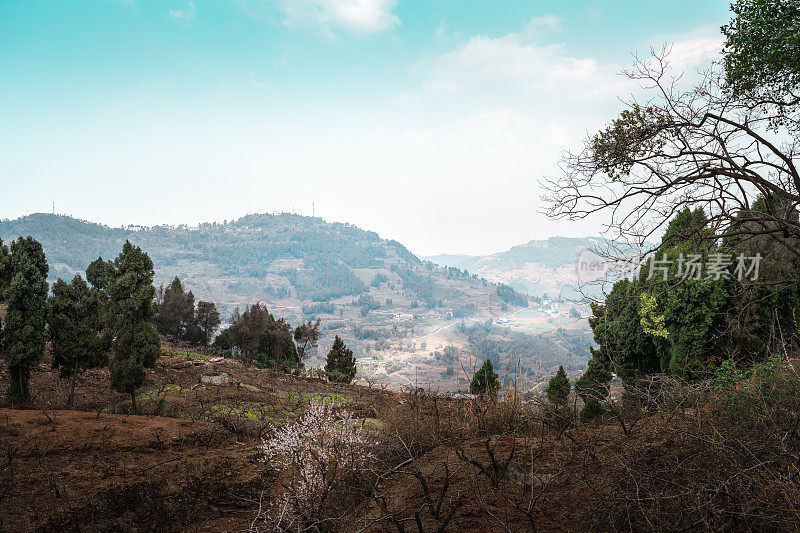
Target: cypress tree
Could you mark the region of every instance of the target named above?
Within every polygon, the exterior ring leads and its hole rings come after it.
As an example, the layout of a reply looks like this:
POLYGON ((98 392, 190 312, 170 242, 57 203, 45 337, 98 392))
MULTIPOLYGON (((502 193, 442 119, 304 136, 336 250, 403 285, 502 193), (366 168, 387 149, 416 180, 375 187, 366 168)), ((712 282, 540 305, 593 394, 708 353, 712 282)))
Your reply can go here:
POLYGON ((100 257, 89 265, 86 270, 86 276, 87 280, 95 290, 101 291, 107 288, 108 281, 111 270, 111 265, 100 257))
POLYGON ((139 248, 126 241, 121 254, 110 265, 107 290, 108 300, 108 323, 111 327, 114 335, 112 346, 113 358, 110 365, 112 389, 131 395, 132 409, 136 410, 136 397, 135 392, 144 382, 145 375, 144 367, 154 367, 160 352, 160 341, 157 333, 150 323, 155 311, 153 301, 155 290, 152 284, 154 273, 152 260, 139 248))
POLYGON ((492 363, 488 358, 479 370, 475 374, 470 384, 470 393, 478 395, 487 394, 491 397, 495 396, 499 388, 498 375, 494 372, 492 363))
POLYGON ((221 323, 219 312, 213 302, 200 301, 197 306, 196 317, 196 325, 200 333, 198 341, 204 346, 208 345, 211 339, 221 323))
MULTIPOLYGON (((4 302, 6 299, 5 291, 9 281, 10 275, 10 257, 8 248, 3 243, 2 239, 0 239, 0 303, 4 302)), ((2 355, 2 342, 3 326, 2 317, 0 317, 0 355, 2 355)))
POLYGON ((570 382, 561 364, 555 376, 550 379, 546 392, 549 400, 558 406, 565 406, 571 389, 570 382))
POLYGON ((325 371, 331 381, 337 381, 347 383, 351 382, 356 373, 355 359, 352 350, 348 349, 342 339, 337 335, 330 351, 327 356, 325 371))
POLYGON ((4 293, 10 278, 10 257, 8 248, 3 243, 2 239, 0 239, 0 302, 4 301, 5 299, 4 293))
POLYGON ((70 378, 70 390, 68 404, 72 406, 77 375, 85 369, 103 366, 107 363, 106 351, 109 343, 101 335, 101 301, 97 291, 92 291, 80 275, 76 275, 69 285, 60 278, 53 286, 50 305, 49 324, 53 357, 53 368, 58 368, 62 378, 70 378))
MULTIPOLYGON (((584 406, 581 412, 581 417, 586 420, 595 418, 605 412, 600 401, 608 396, 610 382, 612 378, 612 373, 610 369, 610 363, 604 355, 602 346, 597 350, 590 348, 593 356, 589 361, 587 370, 575 383, 576 393, 584 400, 584 406)), ((593 305, 593 310, 597 313, 601 312, 602 306, 593 305)))
POLYGON ((41 244, 31 237, 21 238, 11 243, 11 255, 6 267, 8 284, 5 291, 8 307, 2 342, 2 351, 9 368, 11 382, 8 394, 12 401, 23 402, 29 399, 29 384, 30 370, 40 362, 43 356, 46 339, 45 326, 46 322, 48 285, 46 279, 49 268, 41 244))
POLYGON ((159 303, 158 310, 154 320, 157 331, 163 335, 170 335, 185 341, 193 326, 195 310, 194 296, 191 291, 186 293, 179 278, 175 277, 173 281, 164 289, 162 298, 159 303))

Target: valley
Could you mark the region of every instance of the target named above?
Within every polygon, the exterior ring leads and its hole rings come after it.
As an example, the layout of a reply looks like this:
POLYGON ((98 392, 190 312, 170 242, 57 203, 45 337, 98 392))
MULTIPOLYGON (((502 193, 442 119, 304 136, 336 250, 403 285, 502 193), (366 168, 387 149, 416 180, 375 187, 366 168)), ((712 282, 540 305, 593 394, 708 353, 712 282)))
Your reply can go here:
POLYGON ((503 380, 523 380, 531 391, 563 365, 570 375, 577 375, 586 369, 592 337, 585 319, 589 309, 562 295, 563 289, 535 293, 537 276, 520 285, 523 269, 566 286, 581 246, 592 244, 590 239, 554 240, 551 248, 539 246, 547 255, 538 258, 514 249, 507 255, 520 258, 522 270, 504 274, 486 269, 478 259, 460 267, 421 259, 400 244, 354 226, 290 214, 246 216, 226 223, 202 224, 196 227, 174 226, 112 228, 60 215, 36 214, 10 221, 0 221, 0 237, 7 241, 18 235, 30 235, 41 242, 51 268, 48 280, 71 279, 99 257, 111 258, 126 239, 143 248, 154 260, 156 286, 166 285, 177 276, 198 299, 214 301, 221 311, 223 327, 233 310, 258 302, 293 325, 318 317, 322 322, 319 349, 310 351, 305 366, 319 369, 336 334, 356 352, 360 383, 377 383, 394 390, 419 387, 438 392, 466 392, 477 365, 490 358, 503 380), (511 287, 530 290, 530 295, 511 287))

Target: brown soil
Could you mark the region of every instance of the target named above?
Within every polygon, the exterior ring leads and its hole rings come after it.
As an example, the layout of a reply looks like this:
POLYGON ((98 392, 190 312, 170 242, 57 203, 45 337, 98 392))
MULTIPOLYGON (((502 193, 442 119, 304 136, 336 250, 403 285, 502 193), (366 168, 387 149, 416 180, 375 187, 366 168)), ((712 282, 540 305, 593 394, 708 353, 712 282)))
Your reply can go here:
MULTIPOLYGON (((242 531, 254 517, 260 496, 271 502, 281 490, 276 471, 263 463, 258 448, 263 434, 303 413, 311 400, 332 402, 362 419, 378 419, 376 436, 388 444, 399 435, 408 443, 445 423, 456 421, 470 408, 467 403, 333 383, 247 367, 232 361, 211 363, 197 355, 178 353, 168 346, 138 395, 138 414, 130 414, 130 399, 109 389, 107 369, 87 372, 78 380, 74 410, 66 407, 68 384, 44 363, 32 373, 32 401, 22 408, 0 408, 0 531, 242 531), (199 383, 202 375, 213 372, 228 372, 232 381, 219 387, 199 383)), ((357 531, 372 522, 371 531, 398 531, 387 515, 403 518, 406 531, 417 531, 416 511, 424 531, 436 531, 445 522, 447 531, 557 531, 598 529, 597 504, 613 505, 617 494, 627 481, 619 464, 634 449, 643 463, 664 460, 664 450, 684 449, 656 415, 640 422, 634 436, 625 436, 617 424, 578 427, 565 437, 539 430, 479 438, 475 429, 438 440, 429 437, 415 460, 407 462, 380 482, 377 491, 388 503, 384 510, 366 496, 341 531, 357 531), (439 518, 433 516, 417 472, 427 480, 429 496, 435 499, 444 492, 439 518), (492 473, 487 439, 497 462, 514 457, 498 476, 492 473), (444 489, 445 471, 451 476, 444 489)), ((401 449, 396 455, 387 454, 394 466, 409 456, 401 449)), ((0 397, 4 397, 8 379, 0 365, 0 397)))
MULTIPOLYGON (((77 381, 74 410, 67 409, 68 385, 45 361, 32 373, 30 403, 20 408, 0 408, 0 531, 237 531, 249 525, 258 497, 274 483, 257 450, 262 433, 300 414, 312 399, 337 402, 361 418, 375 417, 375 408, 397 402, 394 393, 250 368, 233 361, 216 363, 176 354, 167 346, 155 369, 148 371, 148 378, 137 399, 139 414, 128 414, 131 399, 110 389, 107 369, 85 371, 77 381), (223 386, 199 384, 201 374, 226 371, 233 381, 223 386)), ((5 367, 0 364, 0 398, 4 397, 9 382, 5 367)))

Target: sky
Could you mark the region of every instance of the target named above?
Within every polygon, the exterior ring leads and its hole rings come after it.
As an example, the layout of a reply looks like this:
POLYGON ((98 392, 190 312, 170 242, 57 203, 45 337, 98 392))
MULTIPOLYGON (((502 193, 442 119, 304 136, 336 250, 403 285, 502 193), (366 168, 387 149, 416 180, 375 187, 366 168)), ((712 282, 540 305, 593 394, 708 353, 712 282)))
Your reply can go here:
POLYGON ((669 43, 675 68, 693 72, 718 56, 722 41, 718 28, 729 19, 728 0, 633 1, 629 0, 514 1, 432 0, 106 0, 84 1, 0 0, 0 218, 14 218, 35 212, 56 212, 110 225, 194 224, 235 219, 248 213, 295 212, 353 224, 399 241, 418 254, 458 253, 485 254, 548 236, 598 235, 603 218, 578 222, 552 221, 542 214, 542 179, 559 175, 558 157, 608 122, 623 108, 622 100, 637 91, 620 74, 634 55, 669 43))

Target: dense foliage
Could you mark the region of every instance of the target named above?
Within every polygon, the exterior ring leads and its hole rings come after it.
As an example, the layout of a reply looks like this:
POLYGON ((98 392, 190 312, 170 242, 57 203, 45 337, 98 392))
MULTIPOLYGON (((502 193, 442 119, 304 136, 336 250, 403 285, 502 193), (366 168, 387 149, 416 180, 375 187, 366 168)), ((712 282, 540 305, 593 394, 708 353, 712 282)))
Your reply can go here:
POLYGON ((153 319, 155 326, 159 333, 181 339, 187 339, 195 335, 193 331, 194 327, 195 299, 191 291, 186 292, 179 278, 175 277, 173 281, 165 288, 161 285, 157 298, 158 310, 153 319))
POLYGON ((337 335, 326 359, 325 371, 331 381, 350 383, 355 376, 356 372, 356 368, 355 359, 352 350, 349 349, 338 335, 337 335))
POLYGON ((71 377, 68 404, 72 405, 77 375, 84 369, 106 366, 107 362, 107 354, 111 338, 103 334, 100 293, 91 289, 80 276, 76 275, 69 284, 60 279, 53 285, 50 303, 49 325, 53 357, 53 367, 60 369, 61 377, 71 377))
POLYGON ((570 382, 562 365, 560 366, 557 372, 550 380, 546 391, 548 399, 553 403, 560 406, 566 405, 571 389, 570 382))
POLYGON ((757 102, 767 102, 778 107, 780 111, 778 122, 786 123, 796 133, 800 133, 796 120, 791 120, 791 113, 800 106, 800 60, 800 3, 796 0, 738 0, 731 5, 734 15, 730 23, 721 28, 725 36, 724 61, 726 80, 735 95, 757 102))
POLYGON ((282 317, 276 320, 263 304, 258 303, 250 306, 240 315, 237 309, 232 318, 230 327, 222 331, 215 341, 215 346, 222 349, 229 350, 234 354, 250 362, 254 361, 262 367, 275 366, 296 366, 301 362, 294 340, 294 332, 286 321, 282 317))
POLYGON ((487 359, 473 377, 470 384, 470 393, 478 395, 487 395, 490 397, 495 397, 499 389, 498 375, 494 372, 494 368, 491 361, 487 359))
MULTIPOLYGON (((5 323, 2 332, 2 354, 8 366, 11 382, 8 394, 12 401, 24 402, 30 397, 29 382, 31 369, 39 363, 42 359, 47 338, 45 329, 46 321, 48 284, 46 280, 49 268, 41 244, 30 237, 24 238, 20 237, 10 245, 10 256, 7 261, 5 297, 8 307, 5 323)), ((0 252, 4 256, 6 252, 0 252)))
MULTIPOLYGON (((593 350, 589 370, 577 383, 577 390, 585 399, 605 395, 612 370, 629 384, 649 374, 664 372, 684 378, 705 377, 723 360, 745 365, 763 360, 772 353, 783 352, 800 346, 797 318, 800 311, 799 260, 765 235, 742 239, 731 237, 716 243, 701 237, 710 222, 701 208, 691 211, 686 209, 675 216, 664 235, 659 251, 642 266, 635 280, 624 279, 616 283, 602 306, 595 305, 590 322, 598 348, 593 350), (693 274, 690 257, 709 259, 729 258, 728 270, 718 276, 709 262, 699 277, 693 274), (758 280, 751 271, 747 276, 737 276, 738 258, 749 265, 757 255, 761 257, 758 280)), ((739 213, 742 221, 757 217, 765 202, 762 198, 747 213, 739 213)), ((791 210, 785 216, 798 217, 797 211, 791 210)))
POLYGON ((148 255, 139 248, 126 241, 120 254, 109 266, 108 286, 106 290, 108 308, 107 323, 113 334, 112 352, 113 358, 110 365, 111 377, 111 386, 117 391, 130 394, 133 408, 136 406, 136 390, 143 384, 145 377, 144 368, 153 368, 160 353, 160 341, 158 335, 150 322, 156 312, 153 300, 156 291, 152 284, 153 276, 153 264, 148 255))
POLYGON ((509 286, 500 283, 497 288, 497 294, 506 302, 510 304, 522 307, 528 307, 528 300, 526 296, 517 292, 509 286))

